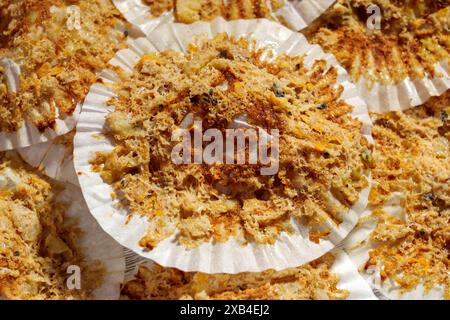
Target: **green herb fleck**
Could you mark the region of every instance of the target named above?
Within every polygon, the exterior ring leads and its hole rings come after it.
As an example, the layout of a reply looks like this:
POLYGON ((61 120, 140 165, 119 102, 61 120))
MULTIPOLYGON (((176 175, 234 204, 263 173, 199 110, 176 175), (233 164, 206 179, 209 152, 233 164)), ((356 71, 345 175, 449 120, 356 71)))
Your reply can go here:
POLYGON ((285 97, 285 94, 281 87, 278 83, 273 83, 272 90, 274 93, 276 97, 285 97))

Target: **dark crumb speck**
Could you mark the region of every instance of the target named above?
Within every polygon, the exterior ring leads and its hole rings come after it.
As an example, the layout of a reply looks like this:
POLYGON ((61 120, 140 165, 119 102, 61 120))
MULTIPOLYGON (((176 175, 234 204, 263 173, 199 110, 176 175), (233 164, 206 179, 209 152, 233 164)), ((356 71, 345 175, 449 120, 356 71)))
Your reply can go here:
POLYGON ((272 91, 273 91, 276 97, 281 97, 279 98, 285 97, 285 94, 281 87, 278 83, 273 83, 272 87, 272 91))
POLYGON ((429 200, 430 201, 434 200, 434 197, 432 193, 427 193, 423 195, 423 197, 425 200, 429 200))
POLYGON ((321 103, 318 107, 319 110, 324 110, 328 108, 326 107, 328 107, 326 103, 321 103))

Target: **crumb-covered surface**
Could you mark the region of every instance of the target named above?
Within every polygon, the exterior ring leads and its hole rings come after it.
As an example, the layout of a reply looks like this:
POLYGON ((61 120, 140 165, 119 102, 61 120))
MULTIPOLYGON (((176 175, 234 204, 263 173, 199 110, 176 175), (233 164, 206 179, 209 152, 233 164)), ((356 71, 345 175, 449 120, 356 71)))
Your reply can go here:
POLYGON ((13 153, 0 153, 0 298, 13 299, 86 299, 100 285, 103 277, 104 267, 101 262, 84 263, 83 254, 78 247, 78 239, 83 236, 83 232, 77 227, 78 222, 74 219, 68 220, 65 216, 66 204, 60 202, 56 199, 62 188, 34 171, 25 164, 13 153), (72 264, 81 267, 81 290, 69 290, 66 283, 68 275, 67 270, 72 264))
POLYGON ((367 186, 366 173, 372 165, 371 150, 361 132, 361 123, 349 115, 353 108, 340 98, 343 88, 336 85, 337 72, 335 68, 327 68, 325 61, 318 61, 308 70, 304 65, 302 57, 281 56, 272 63, 263 62, 258 58, 263 52, 250 50, 248 41, 231 39, 225 33, 192 47, 186 55, 170 51, 144 55, 131 75, 125 75, 115 90, 119 96, 108 102, 115 109, 106 119, 108 134, 114 140, 114 151, 98 153, 92 164, 106 182, 113 186, 116 195, 132 214, 146 216, 151 224, 146 235, 140 242, 140 246, 152 249, 179 229, 178 241, 186 247, 194 247, 211 240, 223 242, 234 236, 240 243, 254 242, 262 244, 274 243, 280 232, 292 232, 291 218, 309 227, 309 240, 318 243, 330 233, 329 227, 324 227, 325 222, 338 227, 349 208, 359 199, 359 192, 367 186), (223 131, 244 115, 249 125, 266 130, 279 129, 279 169, 276 174, 264 176, 260 174, 261 165, 189 164, 176 165, 172 162, 171 153, 175 143, 171 140, 172 134, 191 114, 201 120, 203 129, 214 128, 223 131))
POLYGON ((383 114, 373 114, 375 147, 374 158, 376 164, 372 174, 374 184, 369 199, 371 207, 375 208, 370 219, 377 219, 376 229, 370 235, 369 242, 374 249, 369 253, 369 259, 364 267, 366 269, 376 266, 381 270, 381 280, 390 279, 400 286, 402 292, 412 291, 418 284, 423 284, 426 292, 436 286, 443 286, 445 298, 450 299, 449 257, 450 233, 450 151, 449 143, 450 133, 450 93, 448 90, 443 96, 432 99, 422 106, 408 110, 404 113, 394 112, 383 114), (403 213, 399 215, 392 215, 383 210, 383 206, 393 193, 403 193, 402 209, 403 213))
POLYGON ((0 67, 0 131, 15 132, 23 126, 26 119, 32 122, 39 130, 43 131, 48 128, 54 128, 56 119, 72 115, 78 102, 82 102, 91 85, 96 79, 96 72, 106 67, 108 61, 121 46, 125 37, 118 27, 123 26, 124 21, 110 0, 51 1, 23 0, 11 2, 1 0, 0 5, 0 58, 13 60, 20 68, 19 85, 17 93, 7 85, 5 68, 0 67))
POLYGON ((415 79, 422 78, 426 75, 439 76, 435 71, 434 64, 443 60, 448 62, 450 57, 450 37, 448 29, 448 24, 450 17, 450 9, 449 2, 445 0, 397 0, 393 1, 383 0, 339 0, 315 22, 303 31, 310 42, 321 45, 325 51, 333 53, 337 59, 348 71, 355 82, 364 76, 370 88, 376 81, 385 84, 397 83, 408 77, 415 79), (372 25, 373 13, 367 13, 367 9, 372 5, 380 7, 381 29, 371 29, 366 25, 372 25))
POLYGON ((159 16, 164 13, 169 11, 174 10, 176 21, 183 23, 192 23, 198 21, 207 21, 212 20, 217 17, 221 16, 228 20, 266 18, 271 19, 275 19, 275 11, 284 5, 284 0, 231 0, 229 1, 217 0, 145 0, 143 2, 148 5, 153 16, 159 16))
POLYGON ((153 300, 157 299, 234 300, 246 299, 255 300, 268 300, 272 299, 285 300, 335 300, 348 298, 349 291, 338 289, 339 276, 329 270, 335 258, 332 254, 328 254, 305 266, 285 270, 276 272, 271 270, 260 273, 245 273, 234 275, 219 274, 211 275, 203 273, 187 273, 171 268, 165 268, 158 265, 146 266, 140 266, 135 279, 126 283, 122 290, 122 299, 136 299, 140 300, 149 299, 153 300))

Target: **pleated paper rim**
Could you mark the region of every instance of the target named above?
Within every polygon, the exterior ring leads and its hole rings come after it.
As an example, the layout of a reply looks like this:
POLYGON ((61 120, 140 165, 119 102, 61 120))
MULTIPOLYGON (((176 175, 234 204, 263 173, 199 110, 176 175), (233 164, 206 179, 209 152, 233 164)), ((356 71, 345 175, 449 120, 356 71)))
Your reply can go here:
POLYGON ((79 103, 74 112, 77 116, 72 116, 62 119, 56 119, 55 130, 51 129, 47 129, 43 132, 39 131, 36 126, 28 121, 25 121, 23 126, 17 131, 10 133, 4 132, 0 132, 0 151, 12 150, 30 146, 53 140, 55 138, 71 131, 76 126, 76 118, 81 110, 79 103))
POLYGON ((125 256, 122 247, 107 234, 103 231, 95 219, 91 215, 85 202, 80 188, 70 184, 67 184, 65 189, 55 198, 59 201, 70 204, 65 214, 67 218, 73 218, 77 219, 77 225, 82 231, 82 235, 79 239, 78 244, 83 255, 83 262, 90 263, 101 262, 105 272, 100 286, 92 292, 90 299, 101 300, 114 300, 119 298, 121 286, 124 282, 125 268, 125 256))
MULTIPOLYGON (((284 5, 270 15, 277 21, 280 22, 277 17, 283 17, 283 22, 287 22, 287 27, 295 31, 298 31, 306 27, 319 16, 335 2, 335 0, 298 0, 290 1, 286 0, 284 5)), ((129 22, 138 28, 146 35, 148 35, 161 24, 167 23, 176 21, 172 11, 167 11, 158 17, 154 17, 151 12, 150 7, 142 2, 142 0, 112 0, 117 8, 125 17, 129 22)))
MULTIPOLYGON (((377 221, 373 219, 368 219, 372 213, 372 209, 367 209, 361 217, 361 221, 345 240, 343 246, 349 257, 358 269, 361 275, 378 294, 381 298, 385 298, 395 300, 444 300, 445 288, 438 286, 425 293, 423 284, 419 284, 416 288, 410 291, 402 292, 401 286, 390 279, 386 279, 382 282, 379 268, 373 268, 369 270, 364 270, 363 268, 369 258, 369 252, 375 248, 365 241, 376 228, 377 221)), ((402 193, 396 191, 382 209, 386 212, 398 218, 402 216, 404 210, 401 204, 404 197, 402 193)))
MULTIPOLYGON (((337 288, 343 290, 347 290, 349 293, 347 300, 377 300, 376 296, 367 282, 362 278, 357 269, 348 256, 343 250, 335 249, 332 252, 336 258, 330 270, 333 273, 337 274, 340 279, 337 288)), ((129 250, 125 250, 126 268, 125 279, 125 283, 134 279, 135 278, 140 266, 144 265, 151 269, 154 265, 154 262, 143 258, 129 250)))
POLYGON ((68 182, 74 185, 79 186, 78 178, 75 169, 73 161, 73 155, 68 153, 67 150, 68 146, 58 143, 54 141, 49 141, 28 147, 19 149, 17 151, 25 162, 41 171, 46 175, 58 181, 64 182, 68 182))
MULTIPOLYGON (((60 115, 56 118, 55 129, 48 128, 42 132, 33 124, 28 120, 26 119, 20 129, 14 132, 0 132, 0 151, 16 149, 25 147, 37 144, 51 140, 70 131, 75 127, 77 119, 81 111, 81 105, 77 104, 76 108, 71 116, 62 116, 60 115)), ((14 61, 6 58, 0 58, 0 64, 7 70, 5 75, 10 83, 8 87, 12 86, 13 91, 17 91, 20 86, 20 69, 14 61)))
MULTIPOLYGON (((100 300, 119 299, 121 286, 124 282, 125 270, 125 255, 122 247, 118 244, 108 235, 104 232, 90 213, 88 208, 85 202, 80 188, 69 184, 64 189, 55 195, 55 201, 66 206, 63 223, 67 223, 70 225, 75 222, 75 226, 82 231, 76 240, 76 244, 82 255, 82 263, 88 265, 100 263, 104 271, 102 280, 98 288, 95 289, 88 298, 100 300)), ((18 176, 13 180, 20 179, 18 176)), ((83 278, 80 282, 83 283, 83 278)))
POLYGON ((439 96, 450 89, 450 69, 447 61, 442 61, 434 65, 436 77, 431 77, 427 76, 420 79, 415 79, 407 78, 396 84, 386 85, 379 83, 375 83, 371 89, 368 88, 366 79, 362 77, 356 84, 360 95, 366 102, 370 112, 383 113, 393 111, 403 111, 410 108, 421 105, 428 101, 432 97, 439 96))
MULTIPOLYGON (((139 240, 144 236, 148 223, 147 218, 134 216, 127 220, 127 210, 118 206, 118 199, 112 199, 113 188, 104 182, 98 173, 92 171, 90 162, 98 151, 110 151, 113 147, 110 140, 102 135, 104 128, 105 116, 113 110, 104 103, 115 95, 101 84, 93 85, 85 101, 78 125, 75 140, 74 158, 75 166, 84 195, 91 212, 106 232, 121 244, 146 258, 151 259, 166 267, 173 267, 186 271, 199 271, 207 273, 225 273, 258 272, 268 269, 279 270, 304 264, 316 259, 332 249, 347 236, 357 222, 367 203, 369 187, 361 192, 358 202, 344 214, 344 220, 338 227, 330 225, 332 231, 329 237, 317 244, 302 236, 306 231, 304 227, 298 225, 294 235, 289 235, 283 232, 274 245, 258 245, 253 243, 242 246, 236 243, 234 239, 218 244, 207 243, 189 251, 174 241, 176 235, 163 241, 151 252, 139 246, 139 240)), ((224 31, 236 37, 247 37, 256 41, 258 47, 269 45, 276 56, 282 52, 289 54, 306 54, 305 63, 308 67, 317 59, 323 59, 338 69, 338 83, 345 88, 341 97, 355 108, 351 115, 363 122, 362 132, 371 142, 371 123, 365 103, 357 95, 357 91, 343 68, 338 66, 332 55, 325 54, 319 46, 310 46, 304 36, 276 23, 266 20, 239 20, 228 22, 219 17, 211 23, 199 22, 191 25, 177 24, 163 24, 147 38, 142 38, 130 43, 130 48, 120 51, 110 63, 130 72, 145 52, 163 51, 169 49, 184 50, 189 43, 200 35, 211 36, 224 31)), ((103 83, 118 81, 113 72, 107 71, 102 73, 103 83)))

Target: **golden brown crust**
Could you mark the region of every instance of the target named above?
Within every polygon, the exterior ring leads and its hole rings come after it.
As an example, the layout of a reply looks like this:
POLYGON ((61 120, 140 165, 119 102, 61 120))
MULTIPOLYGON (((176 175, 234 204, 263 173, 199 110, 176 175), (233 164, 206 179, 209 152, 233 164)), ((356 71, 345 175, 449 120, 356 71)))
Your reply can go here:
POLYGON ((272 270, 259 273, 245 273, 234 275, 219 274, 211 275, 200 273, 188 273, 170 268, 165 268, 155 265, 153 267, 141 266, 138 271, 135 279, 126 283, 122 291, 122 298, 143 300, 170 299, 223 300, 236 300, 245 299, 260 300, 281 299, 285 300, 314 299, 345 299, 349 295, 348 291, 336 288, 340 278, 329 270, 334 260, 334 255, 329 254, 305 266, 285 270, 277 272, 272 270))
POLYGON ((161 16, 161 15, 174 9, 175 4, 176 0, 144 0, 143 2, 149 6, 151 15, 157 17, 161 16))
POLYGON ((162 1, 150 0, 143 0, 149 6, 151 14, 156 17, 166 12, 174 10, 176 21, 184 23, 192 23, 198 21, 209 21, 217 17, 221 16, 228 20, 265 18, 270 19, 274 19, 274 12, 284 4, 284 0, 274 0, 270 1, 264 0, 231 0, 227 1, 219 0, 166 0, 162 1))
POLYGON ((198 21, 208 21, 213 19, 224 14, 225 8, 221 0, 200 0, 196 1, 184 0, 176 0, 175 3, 175 17, 177 22, 188 23, 192 23, 198 21))
POLYGON ((397 83, 407 77, 416 78, 421 78, 428 74, 432 76, 438 76, 434 71, 434 64, 442 60, 450 61, 450 40, 447 27, 450 11, 448 1, 423 0, 399 0, 395 1, 381 0, 339 0, 314 23, 303 31, 310 42, 321 45, 325 50, 334 54, 339 62, 345 67, 355 82, 365 76, 370 88, 374 82, 380 82, 386 84, 397 83), (381 10, 381 30, 372 30, 367 27, 367 21, 372 14, 366 12, 367 8, 373 4, 379 6, 381 10))
POLYGON ((25 119, 29 120, 42 131, 54 127, 57 115, 72 115, 77 103, 82 101, 90 86, 96 79, 96 72, 106 67, 106 63, 120 47, 124 37, 123 33, 115 29, 116 25, 123 24, 120 14, 109 0, 80 1, 64 0, 53 1, 22 0, 10 4, 8 0, 0 2, 0 12, 2 20, 0 31, 2 35, 0 53, 0 57, 12 59, 21 67, 20 86, 18 93, 9 90, 3 78, 5 70, 0 70, 1 79, 0 88, 0 131, 14 132, 22 126, 25 119), (76 23, 78 14, 75 10, 79 10, 80 25, 76 23))
POLYGON ((82 233, 78 226, 77 221, 69 220, 65 217, 65 205, 54 199, 63 188, 37 173, 26 165, 13 153, 0 153, 0 244, 0 298, 13 299, 79 299, 89 297, 90 293, 101 284, 104 268, 101 263, 85 263, 77 244, 82 233), (69 290, 66 283, 67 269, 71 265, 78 265, 82 270, 81 290, 69 290))
POLYGON ((409 291, 422 283, 427 291, 438 285, 445 288, 445 298, 450 299, 449 258, 450 230, 449 226, 450 216, 450 124, 449 119, 450 107, 450 90, 443 95, 432 99, 424 105, 409 110, 403 113, 399 112, 371 115, 374 122, 373 134, 376 145, 374 156, 376 165, 373 171, 374 185, 369 197, 370 205, 375 208, 372 215, 379 220, 377 226, 369 239, 377 248, 370 252, 370 258, 365 267, 377 266, 383 270, 381 274, 383 280, 387 278, 395 281, 405 291, 409 291), (382 210, 383 205, 395 192, 400 192, 405 197, 401 205, 404 211, 404 217, 395 217, 382 210))
POLYGON ((291 232, 290 218, 304 219, 311 229, 311 240, 317 242, 330 233, 320 228, 325 220, 331 220, 339 225, 350 206, 357 201, 360 190, 368 185, 364 175, 370 165, 370 151, 360 131, 361 123, 348 115, 352 107, 339 98, 343 87, 335 87, 337 74, 334 68, 326 69, 326 61, 318 61, 309 70, 304 67, 302 57, 281 56, 272 63, 262 62, 259 58, 263 51, 250 51, 245 40, 230 39, 227 35, 223 34, 192 48, 188 55, 171 52, 144 55, 133 74, 123 79, 116 90, 119 97, 108 102, 116 111, 107 116, 106 122, 116 145, 111 153, 100 153, 93 163, 106 182, 112 184, 117 194, 123 194, 122 202, 133 213, 147 216, 151 224, 146 236, 141 240, 141 245, 151 249, 174 232, 175 228, 181 229, 179 241, 190 248, 212 239, 223 242, 233 235, 241 242, 273 243, 282 231, 291 232), (170 137, 188 114, 194 114, 203 120, 203 131, 213 127, 224 132, 238 116, 247 115, 250 124, 265 130, 278 129, 280 133, 280 169, 274 176, 260 175, 260 165, 201 165, 195 164, 175 165, 170 158, 174 144, 170 137), (225 84, 227 89, 220 89, 225 84))

